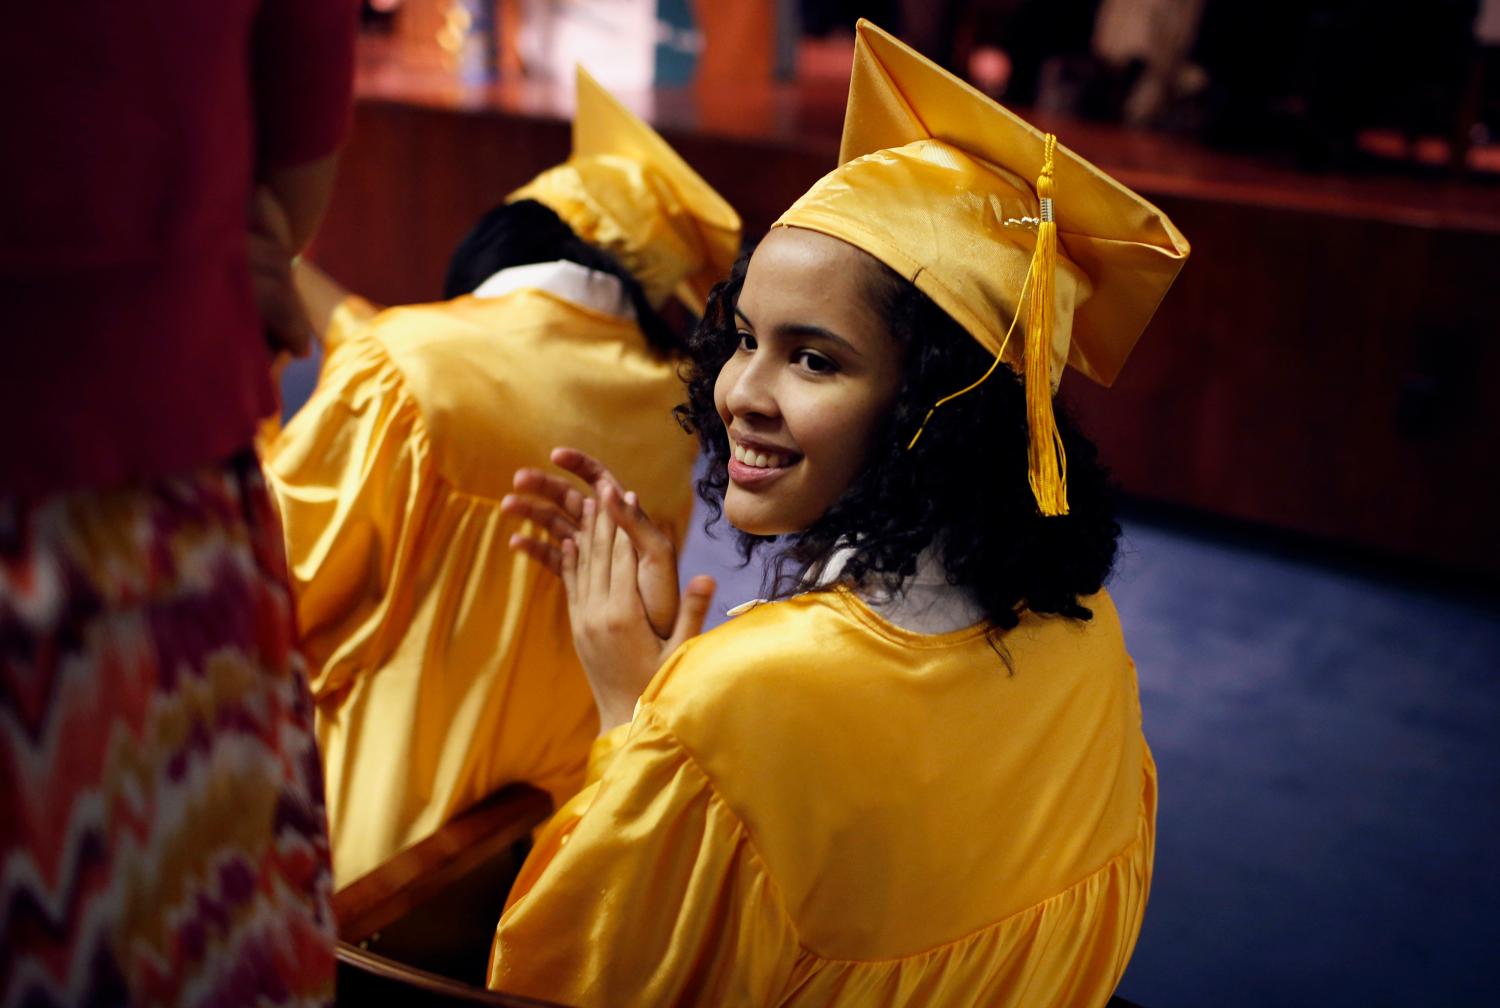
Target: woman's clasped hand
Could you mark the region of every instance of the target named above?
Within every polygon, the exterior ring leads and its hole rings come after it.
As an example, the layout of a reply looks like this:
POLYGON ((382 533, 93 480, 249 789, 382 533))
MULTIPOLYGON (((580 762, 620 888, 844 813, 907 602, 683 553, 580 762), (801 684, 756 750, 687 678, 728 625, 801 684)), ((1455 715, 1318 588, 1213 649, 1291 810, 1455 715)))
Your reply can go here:
POLYGON ((516 471, 513 493, 502 501, 504 512, 531 521, 537 534, 516 533, 509 544, 533 558, 561 579, 566 593, 574 644, 598 706, 601 733, 631 720, 636 702, 663 661, 684 641, 700 632, 715 589, 714 579, 703 575, 692 578, 679 597, 676 551, 669 536, 648 518, 633 491, 626 491, 602 463, 579 450, 558 447, 551 454, 552 463, 588 484, 589 493, 564 476, 529 468, 516 471))

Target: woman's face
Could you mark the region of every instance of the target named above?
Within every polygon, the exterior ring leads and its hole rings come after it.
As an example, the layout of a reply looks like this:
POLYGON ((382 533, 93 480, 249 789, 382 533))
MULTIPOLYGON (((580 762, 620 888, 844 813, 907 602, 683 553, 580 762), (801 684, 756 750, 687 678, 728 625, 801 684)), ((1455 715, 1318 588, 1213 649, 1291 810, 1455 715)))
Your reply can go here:
POLYGON ((811 525, 838 499, 863 467, 878 428, 895 401, 902 379, 900 350, 867 294, 878 265, 870 255, 838 239, 800 228, 776 228, 761 242, 750 261, 736 309, 740 345, 717 376, 714 401, 731 443, 724 513, 733 526, 749 534, 774 535, 799 531, 811 525))

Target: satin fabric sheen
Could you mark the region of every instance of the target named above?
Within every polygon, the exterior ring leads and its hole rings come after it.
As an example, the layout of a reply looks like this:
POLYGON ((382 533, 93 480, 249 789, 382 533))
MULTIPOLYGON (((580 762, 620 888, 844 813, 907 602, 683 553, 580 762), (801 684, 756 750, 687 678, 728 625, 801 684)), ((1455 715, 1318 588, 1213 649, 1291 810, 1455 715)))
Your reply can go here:
POLYGON ((1095 614, 1089 623, 1026 615, 995 652, 980 627, 934 636, 910 633, 882 620, 851 592, 839 588, 760 606, 680 648, 652 681, 633 721, 598 740, 588 783, 543 830, 498 926, 490 964, 491 987, 576 1005, 670 1004, 1087 1006, 1105 1004, 1118 983, 1139 932, 1151 876, 1156 800, 1156 772, 1142 734, 1135 674, 1107 593, 1084 600, 1095 614))
POLYGON ((597 724, 594 704, 573 650, 561 582, 507 546, 523 524, 498 510, 518 466, 548 466, 548 451, 557 444, 578 447, 606 462, 680 542, 690 514, 694 442, 679 429, 670 411, 685 396, 673 363, 656 357, 633 322, 589 311, 543 291, 526 289, 496 298, 389 309, 365 323, 363 310, 336 313, 318 389, 269 448, 264 463, 284 524, 298 618, 316 700, 317 732, 326 775, 336 884, 345 885, 508 782, 525 781, 549 791, 558 803, 578 789, 597 724))

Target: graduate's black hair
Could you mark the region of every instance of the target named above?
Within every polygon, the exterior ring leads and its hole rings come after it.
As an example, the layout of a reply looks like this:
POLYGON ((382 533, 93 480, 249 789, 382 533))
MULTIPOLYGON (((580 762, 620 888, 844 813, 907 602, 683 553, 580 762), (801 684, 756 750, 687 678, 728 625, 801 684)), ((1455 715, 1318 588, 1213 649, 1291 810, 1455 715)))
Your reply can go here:
MULTIPOLYGON (((1079 600, 1099 590, 1112 570, 1120 529, 1113 516, 1112 495, 1096 451, 1056 402, 1056 418, 1066 451, 1069 514, 1049 517, 1039 513, 1028 482, 1028 436, 1023 382, 1003 365, 983 384, 936 410, 914 449, 906 446, 936 400, 969 384, 988 369, 993 357, 919 289, 873 259, 867 293, 889 324, 891 335, 904 357, 904 382, 869 459, 844 494, 810 528, 782 538, 736 533, 746 563, 758 548, 776 541, 775 561, 767 568, 768 595, 781 598, 798 590, 801 573, 829 557, 840 544, 854 544, 854 553, 844 569, 847 581, 893 588, 915 569, 918 553, 936 541, 949 580, 972 591, 997 632, 1014 627, 1024 610, 1086 620, 1093 615, 1079 600)), ((727 280, 712 290, 704 317, 689 341, 688 402, 676 410, 683 427, 699 436, 708 466, 697 490, 711 511, 710 525, 719 517, 727 484, 728 438, 714 405, 713 388, 717 375, 739 344, 734 312, 749 258, 742 257, 727 280)))
POLYGON ((449 300, 472 292, 497 271, 507 267, 560 260, 566 260, 620 278, 648 344, 659 353, 669 356, 681 355, 685 343, 650 304, 638 280, 609 253, 585 242, 550 209, 538 201, 523 199, 491 209, 460 242, 452 256, 445 278, 444 298, 449 300))

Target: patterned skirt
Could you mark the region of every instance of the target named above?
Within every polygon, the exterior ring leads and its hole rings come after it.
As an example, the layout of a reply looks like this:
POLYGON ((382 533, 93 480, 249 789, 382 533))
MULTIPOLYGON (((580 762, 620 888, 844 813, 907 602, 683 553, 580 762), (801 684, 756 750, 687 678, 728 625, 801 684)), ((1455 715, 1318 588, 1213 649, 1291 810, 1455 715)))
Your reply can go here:
POLYGON ((0 496, 0 1006, 109 1004, 178 1005, 324 1004, 332 999, 334 923, 322 784, 305 675, 293 649, 292 617, 279 527, 253 456, 180 477, 106 492, 61 494, 33 503, 0 496))

